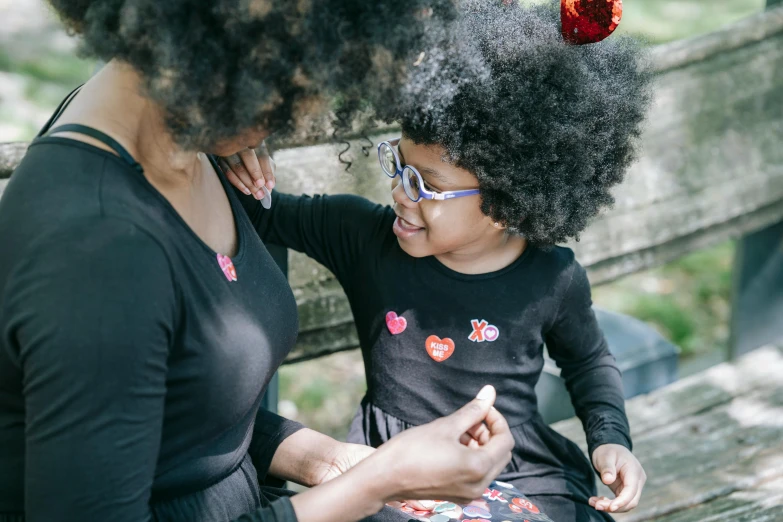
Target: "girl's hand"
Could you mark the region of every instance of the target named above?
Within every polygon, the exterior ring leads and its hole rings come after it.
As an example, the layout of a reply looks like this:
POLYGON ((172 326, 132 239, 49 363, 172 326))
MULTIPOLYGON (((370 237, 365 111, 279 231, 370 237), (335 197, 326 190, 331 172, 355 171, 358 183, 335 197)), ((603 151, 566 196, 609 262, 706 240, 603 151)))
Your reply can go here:
POLYGON ((593 497, 589 499, 590 505, 599 511, 622 512, 630 511, 638 505, 647 477, 643 467, 627 447, 615 444, 604 444, 594 450, 592 458, 594 467, 599 473, 604 484, 610 487, 617 498, 611 500, 606 497, 593 497))
POLYGON ((259 200, 263 199, 265 195, 264 189, 271 191, 276 184, 275 175, 276 166, 269 154, 264 141, 255 150, 247 148, 229 157, 219 159, 219 164, 230 183, 247 195, 252 195, 259 200))
POLYGON ((366 464, 370 465, 371 461, 380 469, 386 470, 385 475, 395 481, 387 502, 415 498, 450 500, 459 503, 468 503, 480 497, 492 480, 498 476, 510 460, 514 442, 505 419, 494 407, 495 389, 487 385, 475 399, 453 414, 425 425, 410 429, 396 436, 380 447, 366 464), (476 432, 480 433, 481 442, 469 445, 464 444, 476 432))

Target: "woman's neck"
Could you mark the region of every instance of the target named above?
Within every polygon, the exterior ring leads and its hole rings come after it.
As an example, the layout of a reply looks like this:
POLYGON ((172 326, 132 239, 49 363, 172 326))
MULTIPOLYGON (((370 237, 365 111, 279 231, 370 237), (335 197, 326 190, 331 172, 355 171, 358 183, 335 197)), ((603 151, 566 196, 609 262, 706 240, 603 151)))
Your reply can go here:
MULTIPOLYGON (((163 111, 153 102, 142 95, 141 78, 131 67, 113 60, 87 82, 55 124, 78 123, 93 127, 109 135, 120 143, 136 161, 142 165, 146 176, 153 184, 160 187, 187 184, 200 174, 202 170, 196 156, 196 151, 186 151, 176 144, 164 123, 163 111)), ((104 149, 109 150, 104 144, 79 135, 74 137, 104 149)))

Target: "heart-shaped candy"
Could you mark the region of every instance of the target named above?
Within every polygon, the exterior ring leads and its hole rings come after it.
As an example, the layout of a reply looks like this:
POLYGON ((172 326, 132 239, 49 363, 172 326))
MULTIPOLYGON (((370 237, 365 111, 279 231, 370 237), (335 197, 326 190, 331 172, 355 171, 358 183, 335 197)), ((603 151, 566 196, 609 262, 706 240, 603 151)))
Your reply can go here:
POLYGON ((432 359, 438 362, 442 362, 449 358, 454 353, 455 345, 453 340, 449 338, 442 339, 434 335, 430 335, 425 342, 425 348, 432 359))
POLYGON ((404 332, 407 327, 407 321, 404 317, 400 317, 394 312, 392 311, 387 313, 386 317, 386 321, 387 327, 392 335, 398 335, 404 332))

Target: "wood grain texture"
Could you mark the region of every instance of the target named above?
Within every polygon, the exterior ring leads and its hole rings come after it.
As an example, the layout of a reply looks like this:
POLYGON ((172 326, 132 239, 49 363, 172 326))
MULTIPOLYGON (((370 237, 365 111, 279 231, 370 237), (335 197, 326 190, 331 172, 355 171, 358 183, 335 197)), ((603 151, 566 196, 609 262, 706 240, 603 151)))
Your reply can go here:
POLYGON ((21 142, 13 142, 9 143, 0 143, 0 179, 8 178, 19 163, 27 150, 29 143, 21 142))
MULTIPOLYGON (((776 511, 764 503, 764 489, 783 480, 783 379, 783 345, 767 347, 754 351, 735 362, 722 364, 646 396, 636 398, 626 403, 635 447, 634 452, 648 473, 648 481, 640 506, 631 513, 615 515, 618 522, 638 522, 652 520, 702 520, 696 517, 725 510, 728 516, 733 508, 741 511, 743 521, 771 520, 776 511)), ((577 418, 552 425, 556 430, 584 447, 584 436, 577 418)), ((608 494, 608 489, 602 488, 601 494, 608 494)))

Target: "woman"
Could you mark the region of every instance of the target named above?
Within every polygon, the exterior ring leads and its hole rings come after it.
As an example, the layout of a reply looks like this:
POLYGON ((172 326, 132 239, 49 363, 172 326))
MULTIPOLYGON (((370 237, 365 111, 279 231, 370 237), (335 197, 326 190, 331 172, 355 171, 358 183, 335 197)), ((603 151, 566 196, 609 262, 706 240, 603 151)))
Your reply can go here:
POLYGON ((477 496, 508 461, 513 443, 506 422, 492 407, 495 391, 489 388, 456 414, 404 434, 376 452, 335 441, 258 408, 265 386, 295 341, 297 322, 294 298, 227 184, 217 176, 214 155, 229 156, 259 144, 271 129, 296 128, 327 99, 341 98, 344 117, 359 105, 355 85, 387 95, 399 80, 395 73, 411 54, 410 45, 449 11, 450 0, 430 11, 421 1, 304 3, 233 0, 209 3, 192 0, 59 0, 52 3, 69 25, 83 35, 85 48, 109 64, 62 105, 30 148, 0 202, 0 406, 0 522, 79 521, 354 521, 370 516, 392 499, 443 498, 463 501, 477 496), (273 477, 315 487, 298 496, 263 485, 273 477))

